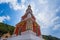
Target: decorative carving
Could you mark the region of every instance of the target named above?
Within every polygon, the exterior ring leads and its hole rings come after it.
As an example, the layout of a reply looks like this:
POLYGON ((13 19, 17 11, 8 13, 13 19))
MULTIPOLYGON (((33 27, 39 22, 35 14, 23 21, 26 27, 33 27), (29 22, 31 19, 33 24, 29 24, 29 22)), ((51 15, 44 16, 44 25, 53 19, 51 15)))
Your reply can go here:
POLYGON ((39 26, 36 22, 35 18, 32 13, 31 6, 29 5, 26 11, 25 15, 22 16, 22 18, 21 22, 19 22, 16 26, 15 31, 14 31, 16 35, 21 35, 21 32, 24 32, 29 30, 35 33, 36 33, 37 36, 40 36, 41 34, 39 26))

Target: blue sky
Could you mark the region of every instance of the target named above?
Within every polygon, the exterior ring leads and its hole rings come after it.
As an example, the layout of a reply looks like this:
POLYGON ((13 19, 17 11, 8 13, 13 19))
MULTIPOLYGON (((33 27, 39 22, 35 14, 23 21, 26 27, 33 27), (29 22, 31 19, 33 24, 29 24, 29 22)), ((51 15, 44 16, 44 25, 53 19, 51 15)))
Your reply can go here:
POLYGON ((1 22, 14 26, 19 22, 21 21, 21 15, 22 17, 25 13, 25 9, 26 10, 28 5, 30 4, 33 11, 33 13, 36 18, 36 22, 40 25, 41 33, 44 35, 50 35, 60 38, 60 0, 0 0, 0 22, 1 22))

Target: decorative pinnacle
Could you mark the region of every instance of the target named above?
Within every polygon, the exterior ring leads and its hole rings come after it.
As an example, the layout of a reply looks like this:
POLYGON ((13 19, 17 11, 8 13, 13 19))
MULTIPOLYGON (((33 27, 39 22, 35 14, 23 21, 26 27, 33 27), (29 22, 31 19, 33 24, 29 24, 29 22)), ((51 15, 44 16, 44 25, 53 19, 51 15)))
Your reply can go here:
POLYGON ((29 6, 28 4, 28 8, 31 8, 30 4, 29 6))

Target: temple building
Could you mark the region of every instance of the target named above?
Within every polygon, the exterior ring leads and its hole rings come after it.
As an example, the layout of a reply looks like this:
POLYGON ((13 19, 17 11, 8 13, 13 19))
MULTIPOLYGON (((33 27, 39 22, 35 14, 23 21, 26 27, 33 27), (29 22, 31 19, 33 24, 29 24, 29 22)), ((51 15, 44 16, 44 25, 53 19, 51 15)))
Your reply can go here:
POLYGON ((38 36, 42 35, 41 34, 40 29, 40 27, 37 23, 35 18, 32 13, 31 6, 29 5, 26 11, 26 12, 22 17, 21 22, 20 22, 17 24, 15 29, 14 32, 16 35, 21 35, 21 33, 26 31, 30 30, 36 34, 38 36))
POLYGON ((20 22, 16 24, 16 27, 14 31, 14 35, 17 35, 9 40, 43 40, 42 36, 41 35, 40 27, 38 23, 36 22, 36 18, 34 17, 33 12, 30 5, 28 5, 28 7, 25 13, 21 18, 21 21, 20 22))

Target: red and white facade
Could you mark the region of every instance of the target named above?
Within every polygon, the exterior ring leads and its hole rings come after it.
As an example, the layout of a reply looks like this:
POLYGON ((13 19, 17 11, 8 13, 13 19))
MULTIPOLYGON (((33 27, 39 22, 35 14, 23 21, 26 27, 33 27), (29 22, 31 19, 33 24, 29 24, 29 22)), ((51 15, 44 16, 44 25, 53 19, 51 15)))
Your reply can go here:
POLYGON ((21 33, 27 31, 27 30, 31 30, 32 32, 36 33, 37 36, 40 36, 41 34, 40 30, 40 26, 36 23, 36 20, 32 13, 31 6, 29 5, 26 11, 25 15, 22 16, 21 22, 20 22, 17 24, 15 29, 14 32, 16 35, 21 35, 21 33))
POLYGON ((20 21, 17 25, 16 23, 16 29, 15 27, 14 34, 17 36, 13 38, 10 39, 13 40, 19 40, 17 39, 22 40, 43 40, 41 36, 40 27, 37 23, 35 18, 32 13, 31 6, 29 5, 27 9, 25 14, 21 17, 21 23, 20 21))

